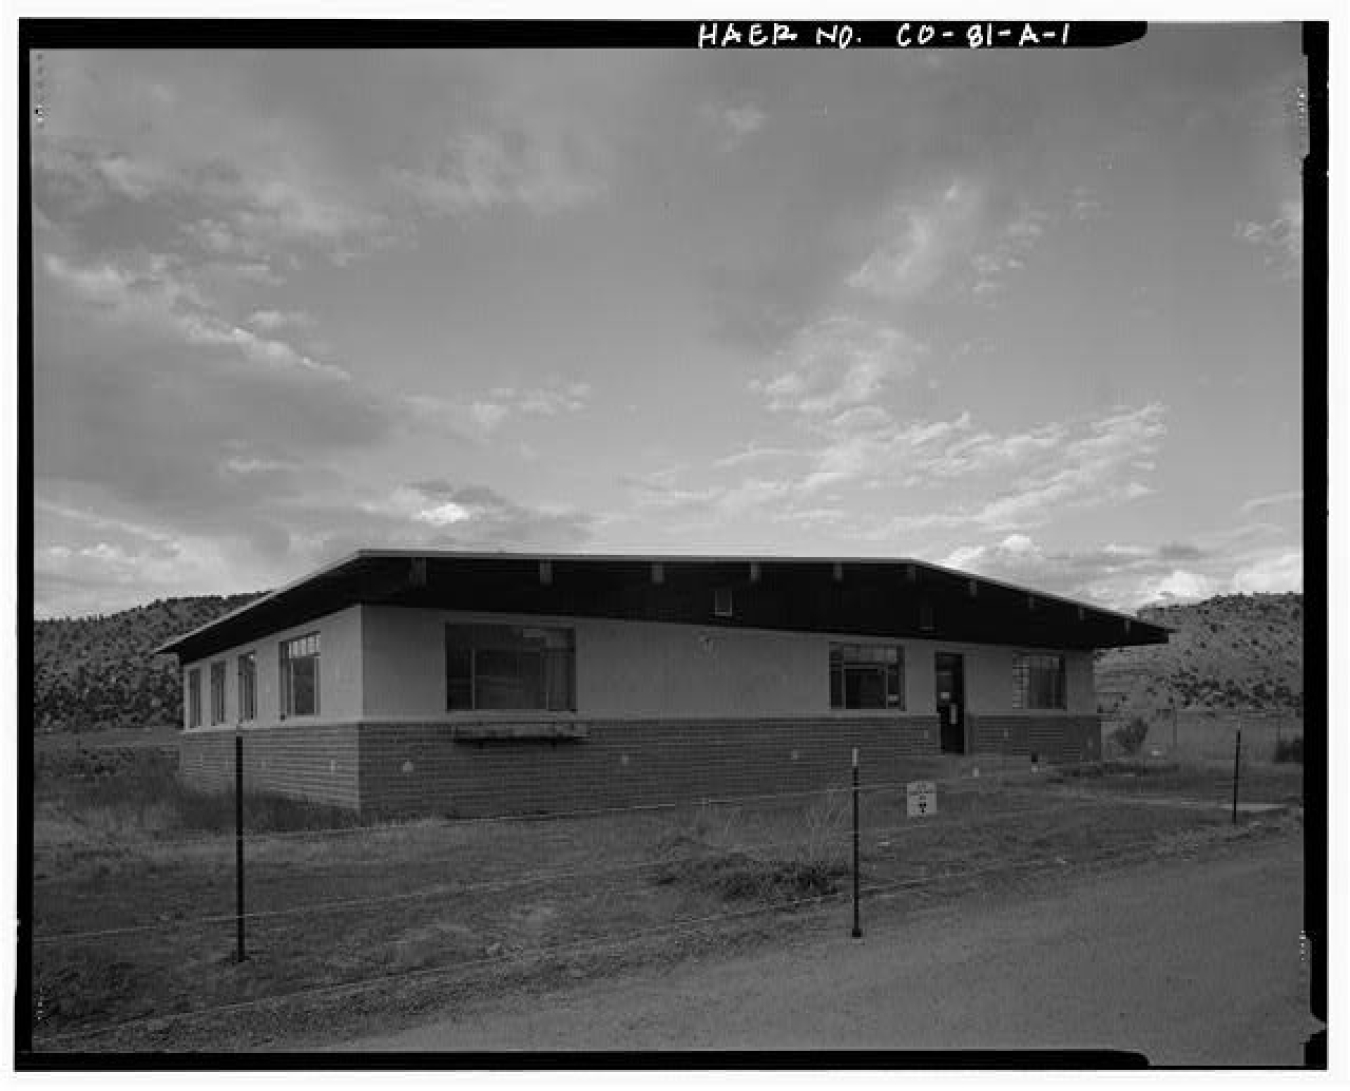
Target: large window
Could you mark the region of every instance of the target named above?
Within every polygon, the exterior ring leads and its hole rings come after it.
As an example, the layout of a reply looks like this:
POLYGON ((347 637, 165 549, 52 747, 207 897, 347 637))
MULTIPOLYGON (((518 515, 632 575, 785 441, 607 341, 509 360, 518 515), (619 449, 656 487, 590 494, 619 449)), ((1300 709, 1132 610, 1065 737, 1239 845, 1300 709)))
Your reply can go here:
POLYGON ((210 670, 210 705, 211 721, 212 725, 224 723, 226 718, 226 699, 225 695, 226 673, 226 665, 224 661, 211 663, 210 670))
POLYGON ((201 671, 195 667, 187 672, 187 715, 189 728, 196 728, 201 726, 202 718, 201 686, 201 671))
POLYGON ((240 721, 253 721, 256 717, 256 659, 253 651, 239 655, 237 663, 237 682, 239 717, 240 721))
POLYGON ((575 663, 573 632, 569 629, 555 628, 451 624, 446 627, 447 706, 448 710, 571 711, 575 709, 574 681, 575 663))
POLYGON ((1042 654, 1016 653, 1014 657, 1014 680, 1013 709, 1062 709, 1066 707, 1065 664, 1064 656, 1057 654, 1042 654))
POLYGON ((830 644, 830 685, 831 707, 835 709, 904 709, 904 684, 903 653, 900 646, 888 644, 830 644))
POLYGON ((320 653, 319 634, 312 633, 305 636, 284 642, 280 646, 280 673, 281 711, 284 716, 316 715, 319 711, 319 663, 320 653))

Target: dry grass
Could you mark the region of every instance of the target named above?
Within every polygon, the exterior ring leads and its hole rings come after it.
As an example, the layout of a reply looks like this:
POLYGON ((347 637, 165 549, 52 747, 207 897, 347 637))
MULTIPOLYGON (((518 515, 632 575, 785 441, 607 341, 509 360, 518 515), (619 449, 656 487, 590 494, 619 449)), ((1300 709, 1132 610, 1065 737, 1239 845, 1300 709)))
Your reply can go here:
MULTIPOLYGON (((305 809, 267 811, 279 836, 253 835, 248 842, 248 902, 250 959, 234 963, 233 837, 202 837, 219 828, 218 801, 194 799, 150 757, 122 764, 97 784, 46 784, 36 807, 35 935, 151 926, 143 931, 35 945, 34 994, 39 1038, 302 990, 413 972, 449 973, 368 994, 391 1006, 473 984, 475 992, 536 986, 551 974, 595 972, 627 957, 662 958, 695 945, 773 933, 800 902, 823 898, 821 921, 848 914, 851 799, 844 791, 750 805, 716 805, 588 818, 486 822, 437 820, 319 832, 334 816, 305 809)), ((937 817, 907 820, 902 789, 863 792, 862 881, 905 907, 1047 876, 1126 853, 1204 843, 1229 819, 1219 808, 1120 806, 1127 784, 1147 776, 1152 790, 1183 795, 1211 775, 1109 768, 1099 777, 1048 774, 942 785, 937 817)), ((232 1048, 276 1035, 277 1020, 255 1013, 232 1019, 155 1023, 52 1043, 52 1048, 232 1048)), ((366 1002, 343 996, 313 1008, 321 1032, 369 1014, 366 1002)), ((794 932, 816 918, 794 918, 794 932)))

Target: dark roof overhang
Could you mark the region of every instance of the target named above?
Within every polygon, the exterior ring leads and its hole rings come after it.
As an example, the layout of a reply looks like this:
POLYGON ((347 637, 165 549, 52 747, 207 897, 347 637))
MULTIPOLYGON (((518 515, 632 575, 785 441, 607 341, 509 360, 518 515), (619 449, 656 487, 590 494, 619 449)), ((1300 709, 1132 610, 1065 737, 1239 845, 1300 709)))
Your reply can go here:
POLYGON ((721 626, 1076 649, 1167 643, 1170 630, 1127 614, 915 560, 904 559, 485 553, 363 549, 155 649, 190 662, 359 603, 523 614, 657 621, 721 626), (728 618, 714 614, 714 594, 723 587, 732 591, 733 613, 728 618))

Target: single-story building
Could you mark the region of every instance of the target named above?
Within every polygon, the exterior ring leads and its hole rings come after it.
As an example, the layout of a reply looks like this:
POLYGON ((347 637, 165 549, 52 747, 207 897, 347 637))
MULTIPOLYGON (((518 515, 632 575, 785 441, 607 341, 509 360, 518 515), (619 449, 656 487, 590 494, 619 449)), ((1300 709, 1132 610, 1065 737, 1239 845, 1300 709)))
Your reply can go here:
POLYGON ((869 782, 901 779, 915 757, 954 753, 1039 754, 1046 762, 1092 760, 1102 753, 1093 677, 1096 648, 1167 642, 1168 629, 1113 611, 914 560, 532 554, 362 550, 163 645, 184 671, 181 775, 200 787, 232 786, 235 734, 243 733, 246 779, 255 788, 373 813, 490 814, 577 810, 813 788, 847 778, 851 748, 859 748, 869 782))

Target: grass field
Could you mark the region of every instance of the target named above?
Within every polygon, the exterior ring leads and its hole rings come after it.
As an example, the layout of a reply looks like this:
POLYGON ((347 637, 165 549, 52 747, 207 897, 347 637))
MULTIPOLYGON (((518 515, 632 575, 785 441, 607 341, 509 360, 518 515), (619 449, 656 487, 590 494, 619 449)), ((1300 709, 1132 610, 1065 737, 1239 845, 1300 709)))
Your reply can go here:
MULTIPOLYGON (((843 927, 850 911, 851 801, 843 791, 774 800, 554 819, 419 822, 361 827, 349 814, 270 799, 247 799, 248 960, 235 962, 233 800, 189 791, 175 780, 172 755, 152 747, 39 753, 35 772, 34 1043, 52 1049, 230 1049, 278 1043, 300 1034, 332 1034, 376 1017, 382 1025, 456 995, 545 986, 553 978, 603 973, 626 960, 661 959, 813 927, 843 927), (242 1003, 245 1007, 181 1020, 169 1016, 242 1003), (280 1007, 251 1001, 303 992, 280 1007), (385 984, 353 992, 342 985, 374 980, 385 984)), ((869 787, 862 794, 861 879, 867 899, 885 893, 888 913, 1015 884, 1038 884, 1073 871, 1255 834, 1288 817, 1247 818, 1232 827, 1216 769, 1137 762, 1069 772, 1012 771, 940 784, 936 817, 907 819, 902 786, 869 787), (1130 795, 1204 802, 1174 806, 1130 806, 1130 795)), ((1298 801, 1301 767, 1264 766, 1247 770, 1247 799, 1298 801)))

